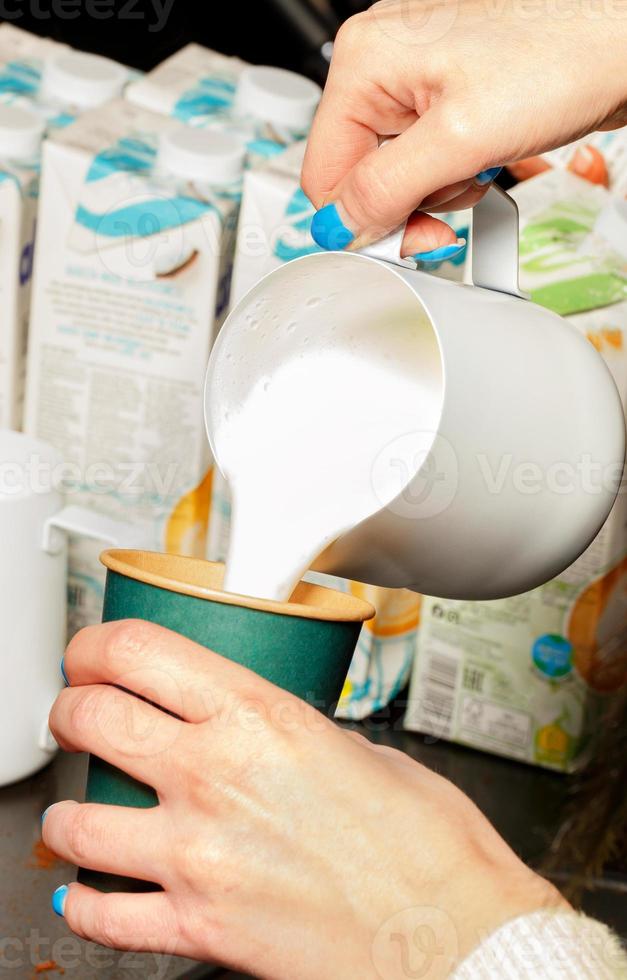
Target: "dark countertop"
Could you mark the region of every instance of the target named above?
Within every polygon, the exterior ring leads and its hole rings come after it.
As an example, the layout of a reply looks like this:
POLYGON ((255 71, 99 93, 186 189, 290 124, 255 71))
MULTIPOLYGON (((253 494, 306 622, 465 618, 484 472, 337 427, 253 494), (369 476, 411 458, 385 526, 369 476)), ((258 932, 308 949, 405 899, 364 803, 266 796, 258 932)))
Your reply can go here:
MULTIPOLYGON (((0 790, 0 974, 23 980, 38 976, 53 978, 61 975, 59 970, 36 974, 36 966, 52 959, 63 969, 66 980, 169 980, 234 976, 184 960, 144 954, 118 954, 75 938, 50 909, 50 896, 57 886, 72 880, 76 870, 39 851, 41 813, 49 804, 64 798, 82 799, 86 758, 60 753, 46 769, 26 780, 0 790)), ((401 722, 377 719, 353 726, 377 742, 397 747, 459 785, 478 805, 518 854, 535 867, 541 866, 561 822, 571 783, 568 777, 401 730, 401 722)), ((627 937, 627 882, 620 876, 607 876, 585 895, 584 908, 627 937)), ((558 885, 569 877, 565 870, 554 875, 558 885)))

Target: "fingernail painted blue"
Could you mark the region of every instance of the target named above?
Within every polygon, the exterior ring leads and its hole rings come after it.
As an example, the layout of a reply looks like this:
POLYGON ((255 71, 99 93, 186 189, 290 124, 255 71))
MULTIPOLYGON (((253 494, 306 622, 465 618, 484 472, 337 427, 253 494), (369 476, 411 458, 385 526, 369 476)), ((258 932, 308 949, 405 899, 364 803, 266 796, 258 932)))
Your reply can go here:
POLYGON ((66 686, 70 686, 70 682, 69 681, 66 674, 64 664, 64 658, 63 656, 61 662, 60 667, 61 673, 66 686))
POLYGON ((415 254, 414 259, 418 262, 423 263, 439 262, 450 259, 461 254, 465 247, 465 244, 454 244, 437 248, 430 251, 415 254))
POLYGON ((311 229, 311 234, 315 242, 322 248, 329 251, 344 250, 354 240, 355 236, 343 223, 334 204, 329 204, 315 213, 312 220, 311 229))
POLYGON ((476 174, 475 181, 478 185, 482 186, 494 180, 496 176, 500 173, 503 168, 501 167, 493 167, 476 174))
POLYGON ((41 815, 41 821, 42 827, 47 814, 53 805, 51 805, 45 809, 41 815))
POLYGON ((69 889, 67 885, 62 885, 55 890, 52 896, 52 907, 57 916, 63 917, 66 898, 69 889))

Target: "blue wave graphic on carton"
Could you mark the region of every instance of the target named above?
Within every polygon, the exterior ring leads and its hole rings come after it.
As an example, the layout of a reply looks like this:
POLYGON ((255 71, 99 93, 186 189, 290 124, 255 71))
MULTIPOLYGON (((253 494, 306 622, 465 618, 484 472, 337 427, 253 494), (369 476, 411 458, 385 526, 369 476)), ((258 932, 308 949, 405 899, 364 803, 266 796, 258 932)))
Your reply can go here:
POLYGON ((19 95, 34 95, 40 86, 41 78, 41 73, 38 67, 27 62, 13 61, 7 63, 0 68, 0 95, 14 94, 19 95))
POLYGON ((205 118, 211 117, 226 111, 230 108, 233 102, 236 89, 235 82, 229 79, 211 76, 200 79, 194 87, 183 94, 176 103, 172 111, 173 116, 187 123, 192 122, 199 123, 205 118))
POLYGON ((293 194, 288 203, 284 214, 284 218, 289 227, 278 237, 274 247, 274 256, 282 262, 286 262, 321 251, 310 236, 311 224, 315 209, 300 187, 293 194))
MULTIPOLYGON (((157 154, 156 145, 147 139, 139 137, 124 137, 115 144, 97 154, 92 161, 85 179, 83 200, 78 204, 75 213, 76 226, 92 234, 90 246, 94 245, 93 235, 106 239, 118 240, 129 236, 143 238, 195 221, 209 210, 217 210, 214 203, 174 191, 171 185, 154 179, 153 172, 157 154)), ((80 249, 79 239, 73 243, 80 249)))
POLYGON ((30 110, 40 114, 44 119, 49 129, 61 129, 73 122, 76 118, 74 114, 65 110, 61 110, 52 105, 48 105, 41 101, 40 93, 41 77, 41 70, 39 65, 31 62, 23 61, 11 61, 0 66, 0 102, 22 105, 30 110))
POLYGON ((157 151, 155 146, 148 142, 136 137, 123 137, 115 145, 100 152, 93 159, 86 177, 86 183, 91 183, 105 178, 116 172, 149 173, 154 166, 157 151))
POLYGON ((213 123, 218 119, 227 129, 239 135, 245 141, 248 152, 251 156, 266 160, 284 151, 285 145, 273 138, 264 125, 233 119, 230 113, 234 101, 237 85, 235 80, 216 76, 209 76, 199 80, 195 86, 181 95, 171 111, 172 116, 188 124, 199 127, 213 123))

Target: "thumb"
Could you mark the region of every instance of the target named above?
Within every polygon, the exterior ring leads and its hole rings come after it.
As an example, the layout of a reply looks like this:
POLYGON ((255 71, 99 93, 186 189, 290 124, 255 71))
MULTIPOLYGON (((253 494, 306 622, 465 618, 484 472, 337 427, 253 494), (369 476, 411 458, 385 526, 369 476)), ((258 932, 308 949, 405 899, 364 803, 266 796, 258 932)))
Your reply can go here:
MULTIPOLYGON (((466 124, 451 124, 449 113, 435 106, 403 133, 362 157, 326 197, 324 205, 315 215, 312 224, 312 235, 320 247, 330 249, 359 248, 376 241, 395 229, 428 197, 440 189, 467 179, 485 167, 486 159, 478 138, 472 138, 466 124)), ((473 178, 478 187, 485 186, 499 169, 495 168, 473 178)))

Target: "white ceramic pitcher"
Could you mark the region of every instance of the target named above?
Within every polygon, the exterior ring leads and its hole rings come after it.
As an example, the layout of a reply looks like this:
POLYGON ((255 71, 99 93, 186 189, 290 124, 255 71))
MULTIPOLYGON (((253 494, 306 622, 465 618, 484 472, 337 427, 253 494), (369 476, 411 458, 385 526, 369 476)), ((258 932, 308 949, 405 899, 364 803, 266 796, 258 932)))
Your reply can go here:
POLYGON ((62 685, 60 665, 66 639, 67 533, 71 532, 112 544, 131 546, 138 544, 137 535, 131 527, 74 505, 65 506, 59 484, 64 465, 60 455, 49 445, 17 432, 0 429, 0 623, 2 634, 0 657, 0 689, 2 693, 2 710, 0 716, 0 786, 9 784, 36 771, 48 762, 58 747, 48 730, 48 713, 62 685))
MULTIPOLYGON (((397 497, 333 542, 314 565, 317 569, 375 585, 407 588, 435 596, 470 599, 493 599, 526 591, 554 577, 578 557, 597 534, 611 510, 621 480, 625 451, 625 423, 621 403, 612 376, 595 348, 561 317, 526 300, 518 288, 518 211, 512 199, 494 186, 474 209, 472 255, 473 286, 454 283, 415 270, 415 263, 400 258, 402 230, 361 254, 340 252, 312 254, 272 271, 243 298, 225 321, 209 362, 205 393, 206 426, 218 466, 221 461, 213 437, 215 412, 236 408, 250 386, 295 354, 296 335, 285 327, 298 316, 298 327, 307 330, 310 351, 327 341, 326 322, 358 340, 360 327, 380 318, 391 301, 428 319, 435 338, 431 382, 436 385, 440 411, 437 431, 425 433, 422 458, 404 458, 403 439, 373 460, 373 480, 379 466, 395 466, 404 477, 397 497), (309 311, 305 299, 320 296, 324 301, 309 311)), ((385 330, 381 329, 381 355, 385 354, 385 330)), ((350 381, 347 377, 347 411, 350 407, 350 381)), ((286 405, 286 413, 298 412, 298 405, 286 405)))

